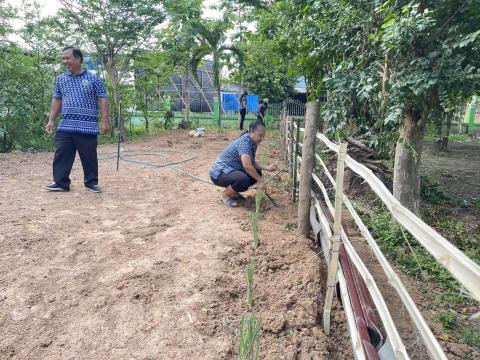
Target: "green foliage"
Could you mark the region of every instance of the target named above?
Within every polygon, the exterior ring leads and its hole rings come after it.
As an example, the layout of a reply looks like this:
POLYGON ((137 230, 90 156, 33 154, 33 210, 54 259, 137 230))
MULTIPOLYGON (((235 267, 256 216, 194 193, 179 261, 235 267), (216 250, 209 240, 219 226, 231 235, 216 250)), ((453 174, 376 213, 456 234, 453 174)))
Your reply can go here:
POLYGON ((445 330, 451 330, 455 327, 457 320, 458 314, 453 310, 448 310, 448 311, 437 314, 434 318, 434 320, 440 322, 445 330))
POLYGON ((167 129, 172 129, 173 127, 174 118, 174 114, 171 110, 167 109, 165 109, 163 113, 164 123, 164 128, 167 129))
POLYGON ((478 263, 480 263, 480 248, 478 245, 480 242, 480 224, 468 225, 461 222, 455 217, 455 213, 447 208, 425 208, 421 214, 423 219, 457 247, 471 258, 478 263))
POLYGON ((284 227, 287 229, 291 231, 298 228, 298 224, 296 223, 286 223, 288 224, 284 227))
POLYGON ((178 124, 178 128, 181 129, 188 129, 192 128, 192 121, 191 121, 184 119, 178 124))
MULTIPOLYGON (((216 90, 218 100, 221 109, 220 82, 220 75, 222 67, 235 58, 241 63, 243 63, 243 52, 236 46, 228 44, 228 39, 226 35, 227 31, 231 28, 231 23, 225 21, 199 20, 192 24, 194 31, 196 31, 200 45, 193 50, 190 63, 192 73, 196 78, 199 65, 204 58, 209 55, 212 57, 213 65, 213 84, 216 90)), ((221 120, 221 113, 220 111, 218 122, 219 129, 222 129, 221 120)))
POLYGON ((17 149, 27 151, 49 150, 53 148, 53 138, 45 133, 44 128, 48 120, 48 113, 51 101, 55 70, 45 58, 40 54, 25 51, 14 45, 0 46, 0 93, 0 152, 6 152, 17 149))
POLYGON ((247 302, 249 306, 253 305, 254 298, 253 295, 254 275, 255 273, 255 260, 252 260, 246 267, 245 271, 247 283, 247 302))
POLYGON ((147 52, 143 52, 137 56, 134 62, 133 70, 136 74, 135 79, 135 90, 133 106, 141 112, 146 122, 146 128, 148 128, 148 122, 156 120, 158 113, 158 109, 162 107, 163 103, 158 100, 162 99, 163 91, 163 87, 170 83, 170 77, 174 70, 175 66, 166 52, 157 50, 147 52))
POLYGON ((256 213, 259 214, 260 214, 261 208, 261 204, 262 200, 265 195, 263 191, 259 189, 258 189, 256 193, 255 199, 256 207, 256 213))
POLYGON ((480 197, 476 197, 478 198, 473 198, 472 201, 473 205, 478 208, 480 208, 480 197))
POLYGON ((257 249, 260 243, 259 236, 259 222, 260 214, 256 212, 255 212, 251 214, 251 223, 253 235, 253 239, 252 244, 253 249, 257 249))
POLYGON ((240 323, 240 334, 239 355, 241 360, 257 360, 259 356, 260 348, 260 337, 259 337, 262 326, 262 322, 261 319, 257 318, 256 314, 252 313, 247 319, 243 315, 240 323))
MULTIPOLYGON (((58 31, 64 33, 77 33, 83 35, 86 45, 93 47, 108 77, 114 102, 114 108, 119 114, 120 108, 120 89, 122 80, 128 72, 132 60, 152 39, 158 25, 164 22, 166 18, 162 2, 157 0, 141 0, 137 1, 123 0, 109 0, 100 2, 95 0, 59 0, 63 6, 57 14, 57 21, 58 31)), ((119 126, 123 136, 124 128, 124 119, 120 117, 119 126)))
POLYGON ((234 74, 234 79, 241 83, 247 88, 250 93, 258 94, 260 98, 268 98, 272 102, 281 102, 288 96, 293 95, 293 89, 296 79, 289 71, 288 64, 283 57, 278 54, 279 48, 278 43, 266 35, 260 32, 260 34, 247 33, 242 36, 242 42, 238 45, 245 52, 244 66, 237 68, 234 74))
POLYGON ((452 198, 445 193, 441 186, 439 182, 426 176, 421 178, 421 194, 422 200, 427 201, 433 204, 443 204, 452 202, 452 198))
POLYGON ((390 213, 382 207, 375 208, 375 218, 364 217, 365 224, 368 226, 373 236, 377 241, 382 251, 392 259, 396 261, 402 271, 407 274, 413 276, 421 275, 423 281, 430 281, 436 284, 441 291, 436 294, 436 301, 441 304, 445 304, 453 308, 465 301, 464 296, 460 290, 460 286, 456 280, 451 276, 449 272, 438 263, 410 234, 401 229, 398 224, 393 222, 390 213))
POLYGON ((462 327, 460 340, 461 342, 477 348, 480 348, 480 325, 477 321, 477 323, 473 323, 469 326, 466 326, 462 327))
MULTIPOLYGON (((477 55, 479 42, 480 4, 469 0, 459 7, 457 3, 445 0, 435 1, 383 1, 351 0, 343 1, 321 0, 277 1, 266 10, 257 10, 258 24, 256 33, 246 37, 252 53, 256 51, 255 44, 260 44, 259 54, 252 60, 261 63, 264 57, 269 64, 267 77, 277 78, 277 74, 287 74, 293 78, 303 76, 307 79, 308 98, 321 98, 323 119, 329 124, 327 132, 332 138, 370 131, 372 138, 370 145, 385 157, 391 157, 398 137, 397 129, 403 125, 407 117, 413 117, 419 126, 434 114, 457 111, 472 94, 479 90, 480 63, 477 55)), ((245 73, 256 70, 256 64, 250 64, 245 73)), ((262 78, 261 73, 256 73, 253 77, 262 78)))

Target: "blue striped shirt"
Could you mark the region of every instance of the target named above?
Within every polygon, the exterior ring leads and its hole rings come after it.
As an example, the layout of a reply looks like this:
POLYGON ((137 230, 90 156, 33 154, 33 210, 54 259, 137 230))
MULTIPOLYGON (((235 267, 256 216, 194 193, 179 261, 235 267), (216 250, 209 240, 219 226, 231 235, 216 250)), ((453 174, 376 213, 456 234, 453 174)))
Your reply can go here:
POLYGON ((104 81, 94 74, 89 72, 85 69, 82 74, 76 75, 70 72, 66 72, 58 76, 55 82, 54 94, 53 97, 62 100, 61 113, 61 120, 57 129, 58 132, 76 133, 88 135, 98 135, 99 131, 98 126, 98 99, 107 97, 106 89, 104 81))
POLYGON ((214 163, 209 173, 210 176, 214 179, 218 179, 221 172, 227 174, 236 170, 241 171, 246 173, 241 161, 241 156, 245 154, 250 156, 252 162, 255 161, 257 146, 251 139, 249 133, 245 133, 230 143, 221 153, 214 163))

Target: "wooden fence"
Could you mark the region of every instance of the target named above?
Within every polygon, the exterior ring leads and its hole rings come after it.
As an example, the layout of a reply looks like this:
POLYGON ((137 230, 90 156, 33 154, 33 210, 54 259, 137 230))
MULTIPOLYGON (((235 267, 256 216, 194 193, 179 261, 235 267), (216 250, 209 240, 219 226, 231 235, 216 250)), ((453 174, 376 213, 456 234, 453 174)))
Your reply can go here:
POLYGON ((317 102, 307 104, 305 118, 289 116, 285 110, 282 114, 280 124, 284 148, 285 161, 289 165, 289 174, 293 181, 292 197, 295 202, 299 198, 299 231, 307 233, 303 224, 308 223, 308 233, 311 227, 320 243, 328 266, 327 290, 323 320, 325 331, 328 335, 330 328, 330 312, 336 283, 338 283, 350 333, 354 354, 357 359, 393 358, 400 359, 410 359, 384 299, 373 277, 352 245, 342 223, 342 214, 345 206, 387 276, 389 284, 395 289, 408 312, 429 354, 432 359, 447 359, 440 345, 405 287, 348 198, 343 192, 343 169, 345 165, 365 181, 386 206, 393 218, 405 229, 442 265, 456 278, 463 288, 464 292, 473 299, 480 301, 480 267, 441 235, 398 202, 371 170, 351 158, 346 150, 346 144, 335 144, 316 129, 320 121, 317 102), (317 141, 322 146, 337 154, 336 180, 332 175, 323 160, 315 151, 317 141), (372 343, 371 333, 379 332, 375 327, 375 320, 367 306, 370 299, 376 309, 387 337, 376 343, 372 343), (320 165, 326 178, 335 189, 335 207, 331 202, 327 189, 318 176, 312 173, 315 161, 320 165), (320 195, 312 191, 312 184, 316 184, 320 190, 320 195), (364 294, 363 288, 367 289, 368 295, 364 294), (351 281, 356 282, 352 287, 351 281), (370 333, 366 335, 366 328, 370 333))

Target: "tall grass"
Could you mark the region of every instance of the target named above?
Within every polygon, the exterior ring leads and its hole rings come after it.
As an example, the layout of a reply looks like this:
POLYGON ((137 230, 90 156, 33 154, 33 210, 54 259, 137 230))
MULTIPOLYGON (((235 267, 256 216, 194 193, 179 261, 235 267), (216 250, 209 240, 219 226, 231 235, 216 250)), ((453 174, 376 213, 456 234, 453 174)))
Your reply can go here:
POLYGON ((259 336, 262 326, 262 322, 260 318, 259 320, 254 312, 247 318, 242 316, 240 324, 240 343, 239 350, 240 360, 257 360, 259 356, 260 346, 259 336))
POLYGON ((253 294, 254 279, 255 267, 255 260, 253 260, 246 266, 245 271, 247 282, 247 301, 248 305, 252 306, 254 301, 253 294))
POLYGON ((260 214, 261 207, 261 203, 264 196, 264 192, 262 190, 258 189, 256 193, 255 201, 256 205, 256 213, 259 214, 260 214))
POLYGON ((259 227, 259 214, 257 213, 252 213, 251 216, 251 223, 253 235, 253 239, 252 244, 253 249, 257 249, 260 244, 259 235, 258 237, 259 227))

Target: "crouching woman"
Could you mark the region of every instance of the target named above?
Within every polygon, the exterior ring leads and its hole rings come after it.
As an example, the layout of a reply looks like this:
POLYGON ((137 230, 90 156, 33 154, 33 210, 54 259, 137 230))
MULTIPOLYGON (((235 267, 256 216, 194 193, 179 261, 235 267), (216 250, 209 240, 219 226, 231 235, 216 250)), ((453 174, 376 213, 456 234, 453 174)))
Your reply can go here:
POLYGON ((244 198, 240 193, 245 191, 256 182, 259 188, 264 189, 265 184, 262 178, 262 171, 276 171, 278 167, 274 164, 269 166, 259 164, 256 160, 256 153, 257 147, 263 140, 266 134, 266 128, 262 121, 255 121, 250 127, 249 131, 245 133, 233 141, 223 150, 214 163, 209 173, 212 182, 216 185, 225 188, 221 196, 222 203, 231 207, 238 207, 237 200, 244 198))

